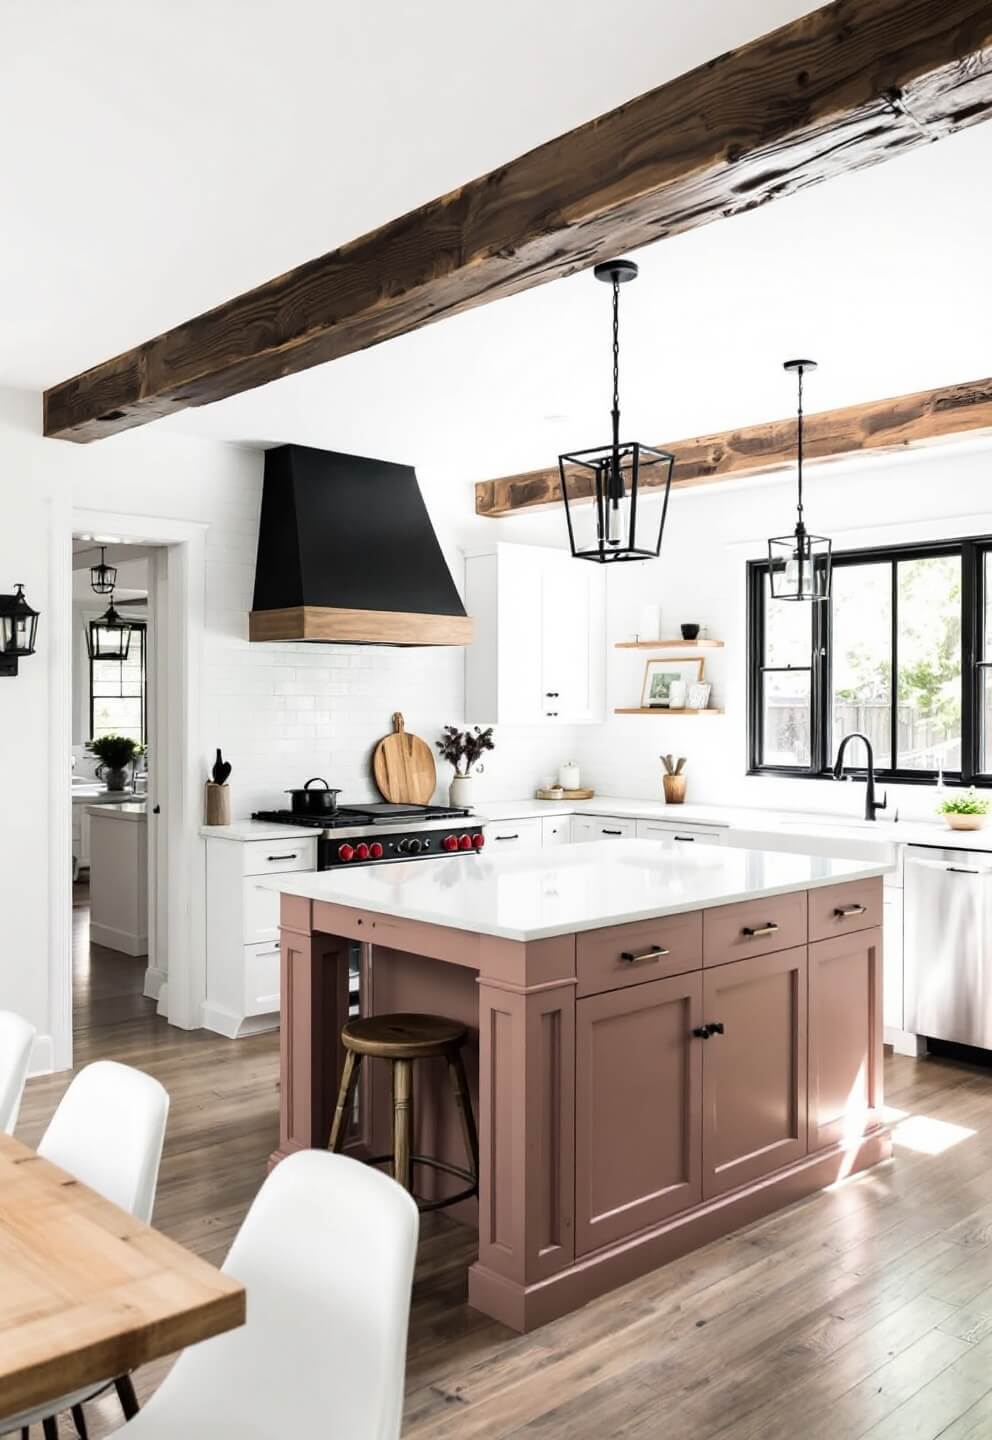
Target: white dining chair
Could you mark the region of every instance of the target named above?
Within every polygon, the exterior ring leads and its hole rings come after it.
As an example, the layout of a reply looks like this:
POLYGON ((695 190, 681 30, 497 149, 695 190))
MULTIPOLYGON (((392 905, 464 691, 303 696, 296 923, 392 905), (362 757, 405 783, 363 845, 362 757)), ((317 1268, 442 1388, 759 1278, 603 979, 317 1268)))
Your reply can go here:
MULTIPOLYGON (((74 1078, 62 1098, 39 1145, 37 1153, 145 1223, 151 1221, 169 1106, 169 1094, 153 1076, 116 1062, 98 1061, 85 1067, 74 1078)), ((56 1415, 70 1409, 81 1440, 86 1440, 86 1424, 82 1404, 113 1383, 127 1419, 137 1413, 138 1405, 130 1377, 125 1374, 56 1399, 44 1407, 4 1420, 5 1432, 26 1431, 33 1424, 42 1422, 47 1440, 55 1440, 57 1429, 56 1415)))
POLYGON ((36 1032, 34 1026, 13 1011, 0 1010, 0 1133, 13 1134, 17 1121, 33 1043, 36 1032))
POLYGON ((401 1426, 408 1319, 419 1222, 416 1204, 402 1188, 380 1172, 345 1156, 312 1150, 290 1155, 268 1176, 249 1211, 222 1269, 247 1287, 247 1320, 245 1326, 187 1349, 139 1415, 119 1432, 123 1440, 213 1440, 236 1436, 260 1440, 331 1436, 347 1440, 397 1440, 401 1426))

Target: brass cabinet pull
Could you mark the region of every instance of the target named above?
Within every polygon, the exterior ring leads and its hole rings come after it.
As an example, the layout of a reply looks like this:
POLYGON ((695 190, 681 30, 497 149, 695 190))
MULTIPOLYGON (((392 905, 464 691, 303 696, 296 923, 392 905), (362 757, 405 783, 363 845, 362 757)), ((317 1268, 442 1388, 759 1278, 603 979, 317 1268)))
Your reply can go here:
POLYGON ((834 913, 837 918, 848 918, 866 913, 867 907, 863 904, 854 904, 849 906, 835 907, 834 913))
POLYGON ((627 952, 621 952, 621 959, 626 962, 632 964, 652 962, 670 954, 670 950, 660 946, 654 945, 647 950, 639 953, 627 952))
POLYGON ((744 927, 742 933, 745 937, 754 938, 769 936, 777 933, 780 927, 778 923, 770 922, 763 927, 744 927))

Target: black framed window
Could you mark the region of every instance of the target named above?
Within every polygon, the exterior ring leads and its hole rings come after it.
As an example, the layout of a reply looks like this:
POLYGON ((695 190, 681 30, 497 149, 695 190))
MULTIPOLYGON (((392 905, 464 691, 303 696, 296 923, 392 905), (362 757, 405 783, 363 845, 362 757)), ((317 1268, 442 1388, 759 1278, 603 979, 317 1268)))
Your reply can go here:
POLYGON ((146 742, 147 705, 146 654, 146 627, 144 623, 129 620, 131 635, 127 660, 90 660, 90 735, 92 739, 108 734, 127 736, 144 746, 146 742))
MULTIPOLYGON (((952 781, 992 785, 992 536, 945 543, 834 553, 830 599, 808 605, 779 603, 770 596, 767 561, 753 562, 748 568, 749 771, 809 778, 827 776, 840 739, 856 730, 870 736, 878 774, 893 781, 932 781, 940 770, 952 781)), ((849 754, 856 767, 859 757, 855 748, 849 754)))

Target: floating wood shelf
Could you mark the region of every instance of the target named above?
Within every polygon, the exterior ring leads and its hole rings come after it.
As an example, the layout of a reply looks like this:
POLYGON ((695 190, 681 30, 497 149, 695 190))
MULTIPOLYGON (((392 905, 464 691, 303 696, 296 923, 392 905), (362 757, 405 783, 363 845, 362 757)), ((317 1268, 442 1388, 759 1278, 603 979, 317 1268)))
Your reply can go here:
POLYGON ((668 707, 625 707, 614 709, 614 714, 623 715, 647 715, 671 717, 682 716, 721 715, 725 713, 722 708, 710 707, 703 709, 672 709, 668 707))
POLYGON ((714 639, 699 639, 693 640, 672 639, 668 640, 615 642, 614 648, 629 648, 641 650, 676 650, 685 651, 724 648, 724 641, 714 639))

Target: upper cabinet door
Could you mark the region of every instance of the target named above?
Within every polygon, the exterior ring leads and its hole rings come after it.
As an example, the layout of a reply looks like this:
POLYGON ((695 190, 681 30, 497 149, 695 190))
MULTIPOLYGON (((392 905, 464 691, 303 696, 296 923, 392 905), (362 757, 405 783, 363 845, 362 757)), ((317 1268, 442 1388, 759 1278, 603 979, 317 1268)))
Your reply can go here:
POLYGON ((603 719, 603 684, 605 659, 604 602, 603 576, 595 564, 575 560, 568 554, 553 552, 543 565, 541 620, 543 699, 545 717, 572 723, 588 723, 603 719))
POLYGON ((701 1024, 702 974, 697 972, 579 999, 576 1004, 576 1255, 588 1253, 691 1207, 701 1199, 701 1081, 704 1044, 692 1032, 701 1024))
POLYGON ((811 944, 809 951, 809 1146, 811 1152, 842 1141, 853 1142, 880 1120, 883 1081, 882 1030, 878 1017, 882 1001, 882 932, 875 928, 811 944))
POLYGON ((475 621, 475 640, 466 649, 466 718, 469 723, 588 723, 605 718, 605 579, 597 565, 576 561, 563 551, 531 546, 501 545, 466 557, 465 605, 475 621))
POLYGON ((807 954, 805 946, 769 955, 761 955, 704 970, 703 1024, 723 1027, 704 1042, 703 1199, 708 1199, 746 1184, 802 1158, 807 1152, 807 954))

